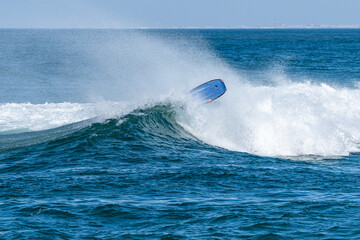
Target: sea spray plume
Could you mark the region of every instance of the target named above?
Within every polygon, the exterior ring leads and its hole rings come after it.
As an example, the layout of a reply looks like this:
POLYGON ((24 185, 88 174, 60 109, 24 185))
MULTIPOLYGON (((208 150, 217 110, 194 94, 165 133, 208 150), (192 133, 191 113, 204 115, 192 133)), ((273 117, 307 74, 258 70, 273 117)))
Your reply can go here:
POLYGON ((94 40, 93 48, 88 50, 88 57, 93 67, 95 73, 90 82, 92 91, 90 93, 91 96, 101 96, 107 100, 116 101, 139 101, 143 99, 155 98, 162 94, 166 94, 170 92, 176 92, 187 91, 207 80, 220 77, 228 78, 235 75, 231 69, 211 52, 207 48, 206 42, 202 41, 200 36, 193 37, 191 41, 179 36, 174 32, 169 36, 161 32, 154 33, 150 30, 146 31, 134 30, 123 30, 121 31, 109 32, 106 38, 98 39, 94 40))
MULTIPOLYGON (((8 131, 12 132, 35 131, 53 128, 94 117, 102 117, 109 118, 121 115, 134 109, 139 108, 149 102, 156 102, 161 101, 165 98, 178 98, 195 86, 209 79, 220 76, 226 77, 233 74, 230 69, 210 52, 206 48, 206 43, 195 34, 190 41, 170 33, 170 37, 161 33, 154 34, 150 31, 115 30, 91 31, 83 31, 79 35, 70 30, 55 31, 51 34, 45 33, 41 36, 41 40, 51 39, 51 43, 48 47, 49 53, 38 64, 45 63, 46 70, 54 62, 62 63, 55 66, 55 72, 46 71, 51 77, 46 82, 51 86, 43 88, 43 83, 38 86, 44 92, 49 92, 39 104, 14 104, 0 105, 3 110, 0 119, 2 123, 0 131, 4 132, 8 131), (66 98, 75 99, 78 92, 82 95, 87 93, 88 104, 67 102, 66 98), (48 99, 47 95, 55 95, 59 89, 58 95, 63 96, 58 99, 59 103, 41 104, 48 99), (71 91, 62 91, 70 85, 71 91), (63 50, 62 54, 58 56, 59 49, 63 50), (59 74, 60 69, 65 73, 59 74), (74 78, 74 84, 70 80, 74 78)), ((37 54, 36 49, 28 55, 37 54)), ((32 84, 39 83, 36 78, 32 84)))

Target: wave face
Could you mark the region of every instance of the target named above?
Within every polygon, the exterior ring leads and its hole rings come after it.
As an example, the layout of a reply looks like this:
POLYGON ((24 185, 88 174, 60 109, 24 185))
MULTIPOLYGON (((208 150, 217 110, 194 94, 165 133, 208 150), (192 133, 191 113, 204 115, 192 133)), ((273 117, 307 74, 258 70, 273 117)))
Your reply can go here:
POLYGON ((335 238, 356 239, 360 237, 358 229, 360 207, 358 190, 360 169, 359 161, 360 123, 359 54, 358 40, 360 35, 358 30, 151 30, 144 31, 93 30, 0 30, 0 163, 0 239, 70 239, 74 238, 129 239, 225 239, 242 238, 249 239, 335 238), (205 81, 221 77, 225 79, 227 93, 210 104, 201 104, 188 95, 189 90, 205 81))

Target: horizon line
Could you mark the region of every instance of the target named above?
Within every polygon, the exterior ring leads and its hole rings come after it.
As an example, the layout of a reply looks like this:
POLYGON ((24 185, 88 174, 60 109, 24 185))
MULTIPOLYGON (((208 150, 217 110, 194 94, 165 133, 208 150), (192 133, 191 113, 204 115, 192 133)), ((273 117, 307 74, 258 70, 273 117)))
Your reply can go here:
POLYGON ((49 30, 72 30, 70 29, 77 30, 183 30, 192 30, 190 29, 199 30, 205 29, 211 30, 211 29, 215 30, 219 29, 220 30, 224 29, 235 30, 240 29, 238 30, 245 29, 360 29, 360 25, 309 25, 311 26, 306 25, 302 26, 303 25, 290 25, 288 26, 260 26, 254 27, 248 26, 226 27, 217 27, 213 26, 201 27, 192 26, 186 27, 144 27, 146 26, 138 27, 0 27, 0 29, 9 29, 7 30, 14 29, 34 29, 42 30, 40 29, 49 30))

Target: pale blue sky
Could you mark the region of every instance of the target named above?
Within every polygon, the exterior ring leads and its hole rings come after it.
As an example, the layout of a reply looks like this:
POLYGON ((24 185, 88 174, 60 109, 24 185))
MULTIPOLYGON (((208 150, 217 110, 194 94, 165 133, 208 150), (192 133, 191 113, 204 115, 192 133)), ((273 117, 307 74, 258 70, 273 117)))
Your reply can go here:
POLYGON ((0 28, 121 28, 144 27, 166 28, 173 27, 239 27, 243 26, 258 27, 278 26, 282 24, 289 26, 299 25, 304 26, 312 24, 317 25, 360 25, 360 0, 177 0, 54 0, 0 0, 0 28))

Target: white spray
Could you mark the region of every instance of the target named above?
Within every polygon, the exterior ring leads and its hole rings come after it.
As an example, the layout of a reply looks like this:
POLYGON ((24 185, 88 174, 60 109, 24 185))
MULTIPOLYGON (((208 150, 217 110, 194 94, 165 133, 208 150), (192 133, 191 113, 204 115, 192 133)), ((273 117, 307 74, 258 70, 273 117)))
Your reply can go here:
POLYGON ((217 104, 206 106, 200 110, 189 107, 187 115, 191 119, 181 124, 190 132, 204 142, 231 150, 269 156, 283 156, 316 155, 324 156, 345 155, 359 151, 360 135, 360 93, 359 89, 336 88, 325 84, 314 84, 309 82, 297 83, 282 83, 276 86, 255 86, 234 81, 227 81, 228 91, 217 104))

